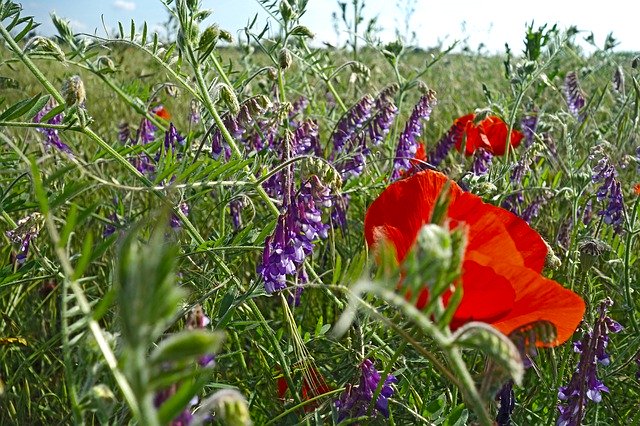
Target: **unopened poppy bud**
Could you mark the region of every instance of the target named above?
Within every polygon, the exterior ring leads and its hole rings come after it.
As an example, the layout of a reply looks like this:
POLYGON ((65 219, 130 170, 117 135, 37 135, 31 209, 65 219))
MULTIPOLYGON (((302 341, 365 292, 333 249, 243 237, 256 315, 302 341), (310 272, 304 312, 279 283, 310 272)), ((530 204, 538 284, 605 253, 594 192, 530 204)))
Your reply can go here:
POLYGON ((304 36, 310 38, 314 38, 315 34, 307 27, 306 26, 298 25, 292 29, 290 33, 293 35, 302 36, 304 36))
POLYGON ((62 93, 64 97, 67 106, 79 105, 83 105, 86 99, 86 94, 83 81, 81 79, 79 75, 74 75, 65 81, 62 87, 62 93))
POLYGON ((284 48, 280 50, 278 58, 279 66, 282 70, 287 70, 291 65, 293 61, 293 59, 291 54, 289 50, 285 48, 284 48))
POLYGON ((207 52, 211 50, 215 45, 217 41, 220 36, 220 28, 215 24, 208 27, 202 34, 199 42, 198 49, 201 52, 207 52))
POLYGON ((240 106, 237 97, 234 92, 229 86, 225 85, 220 85, 220 93, 221 97, 227 106, 232 115, 237 115, 240 110, 240 106))
POLYGON ((406 268, 406 275, 404 283, 414 294, 419 294, 420 290, 427 284, 436 296, 448 286, 449 282, 444 282, 451 265, 452 253, 452 240, 449 230, 435 224, 426 224, 419 231, 415 244, 405 260, 403 264, 406 268))

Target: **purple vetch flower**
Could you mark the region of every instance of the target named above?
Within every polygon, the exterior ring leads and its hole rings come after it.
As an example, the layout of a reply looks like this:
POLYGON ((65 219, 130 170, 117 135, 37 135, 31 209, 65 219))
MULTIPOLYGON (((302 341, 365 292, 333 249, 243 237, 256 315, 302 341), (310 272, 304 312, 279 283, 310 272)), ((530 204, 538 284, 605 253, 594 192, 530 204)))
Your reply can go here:
MULTIPOLYGON (((338 413, 338 423, 349 418, 355 418, 366 415, 378 385, 381 379, 380 372, 377 371, 372 361, 366 358, 360 366, 361 374, 359 384, 356 386, 347 385, 346 389, 335 403, 338 413)), ((392 384, 397 383, 396 377, 389 373, 382 386, 381 391, 374 405, 373 416, 379 413, 388 418, 389 416, 388 399, 395 393, 392 384)))
MULTIPOLYGON (((46 128, 37 128, 37 130, 45 136, 44 144, 47 149, 52 146, 58 150, 71 155, 72 153, 71 149, 61 140, 58 129, 46 128)), ((40 123, 42 119, 48 113, 55 107, 55 103, 49 102, 43 107, 41 111, 37 113, 33 119, 33 123, 40 123)), ((62 124, 63 115, 61 113, 55 115, 47 121, 48 124, 57 125, 62 124)))
POLYGON ((617 172, 607 156, 602 151, 601 147, 596 147, 595 151, 588 157, 592 160, 598 158, 597 164, 593 169, 592 182, 601 184, 596 193, 597 201, 603 202, 608 198, 608 202, 606 207, 597 213, 603 217, 604 222, 612 226, 617 234, 622 231, 624 203, 620 183, 617 179, 617 172))
POLYGON ((114 225, 119 223, 119 219, 117 214, 113 211, 108 217, 108 218, 111 222, 105 224, 103 232, 103 238, 106 238, 116 232, 116 226, 114 225))
POLYGON ((636 160, 637 164, 636 173, 640 174, 640 147, 639 145, 636 149, 636 160))
POLYGON ((524 196, 522 191, 517 191, 510 194, 504 199, 502 203, 502 207, 511 212, 519 216, 520 216, 520 212, 521 206, 524 202, 524 196))
POLYGON ((128 123, 123 121, 119 124, 118 129, 118 140, 122 143, 126 145, 130 143, 131 139, 131 132, 130 127, 128 123))
POLYGON ((640 380, 640 350, 639 350, 636 355, 635 359, 636 367, 637 365, 636 378, 639 382, 640 380))
POLYGON ((567 74, 564 81, 563 91, 570 113, 580 121, 584 121, 584 113, 581 111, 585 105, 586 101, 583 93, 579 85, 577 73, 572 71, 567 74))
POLYGON ((44 218, 40 213, 35 212, 19 220, 16 224, 16 228, 6 231, 5 234, 17 249, 16 252, 11 252, 12 263, 17 266, 21 266, 25 263, 28 256, 30 245, 33 239, 36 239, 44 222, 44 218))
POLYGON ((398 113, 398 109, 393 100, 393 96, 398 89, 398 86, 394 84, 389 86, 381 91, 375 100, 375 108, 376 112, 366 129, 370 140, 374 145, 378 145, 383 141, 385 136, 389 133, 391 125, 392 125, 398 113))
POLYGON ((568 385, 559 388, 558 397, 563 402, 557 406, 560 413, 557 423, 558 426, 572 426, 581 424, 586 412, 586 405, 589 399, 598 404, 602 399, 602 392, 609 392, 609 390, 597 376, 597 363, 606 366, 610 364, 610 356, 605 352, 609 339, 609 333, 617 333, 622 330, 622 326, 607 316, 607 310, 613 303, 611 299, 607 298, 601 304, 599 308, 599 315, 592 329, 584 334, 581 340, 574 343, 574 352, 579 353, 580 357, 576 368, 568 385))
POLYGON ((292 105, 291 109, 288 114, 289 119, 291 124, 295 126, 296 120, 295 122, 294 118, 299 115, 303 115, 304 110, 309 106, 309 101, 305 96, 301 96, 295 100, 292 105))
MULTIPOLYGON (((224 151, 225 160, 229 160, 231 157, 231 149, 230 147, 224 138, 220 129, 216 127, 217 128, 213 131, 212 140, 212 157, 217 160, 224 151)), ((225 128, 226 128, 234 140, 240 140, 245 131, 245 130, 241 123, 233 117, 228 114, 222 119, 225 128)))
POLYGON ((521 129, 524 136, 524 143, 525 147, 530 147, 533 143, 535 139, 535 134, 537 129, 539 118, 538 111, 535 107, 531 112, 526 115, 522 117, 521 124, 521 129))
POLYGON ((537 196, 522 212, 520 216, 525 221, 530 224, 532 220, 538 216, 541 208, 543 204, 546 204, 547 198, 546 196, 537 196))
POLYGON ((592 201, 590 198, 585 205, 583 210, 582 213, 582 221, 585 226, 586 226, 591 222, 593 215, 593 210, 592 201))
POLYGON ((322 149, 320 145, 318 123, 313 120, 305 120, 300 122, 294 132, 294 135, 292 139, 293 151, 296 155, 314 155, 322 158, 322 149))
POLYGON ((463 136, 464 132, 464 128, 460 125, 454 124, 440 140, 436 145, 435 149, 427 157, 428 161, 434 166, 438 166, 447 156, 450 151, 463 136))
POLYGON ((174 125, 171 122, 169 128, 165 133, 164 145, 167 150, 171 149, 172 151, 176 148, 176 144, 183 146, 185 145, 185 137, 180 135, 174 125))
POLYGON ((393 170, 391 177, 393 181, 400 178, 403 172, 410 170, 412 166, 411 161, 414 158, 418 148, 418 143, 417 138, 421 135, 422 129, 422 121, 428 121, 433 108, 436 104, 435 92, 431 91, 422 96, 414 108, 410 117, 407 122, 399 140, 395 155, 393 170))
POLYGON ((135 144, 139 143, 143 145, 153 142, 155 139, 155 131, 158 129, 151 123, 152 122, 145 117, 141 121, 141 122, 137 132, 135 144))
POLYGON ((491 164, 493 155, 488 151, 483 148, 477 148, 474 154, 474 158, 472 166, 472 171, 474 175, 478 176, 487 175, 488 171, 491 164))
POLYGON ((346 232, 347 224, 347 211, 349 204, 350 198, 350 194, 339 194, 333 204, 334 204, 333 208, 331 212, 331 216, 333 223, 337 225, 344 232, 346 232))
POLYGON ((510 417, 515 407, 515 397, 513 389, 513 381, 509 380, 508 382, 503 385, 497 396, 500 402, 500 407, 496 418, 496 422, 498 426, 507 426, 511 425, 511 421, 510 417))
POLYGON ((517 184, 517 185, 521 184, 522 180, 529 170, 530 166, 531 160, 526 153, 512 166, 510 178, 512 184, 517 184))
MULTIPOLYGON (((180 219, 179 216, 174 213, 172 213, 170 219, 170 225, 172 229, 176 230, 181 228, 182 224, 180 219)), ((181 202, 178 207, 181 212, 186 216, 188 216, 189 212, 189 205, 185 202, 181 202)))
POLYGON ((349 140, 362 129, 364 125, 371 116, 372 111, 375 101, 371 96, 367 94, 356 103, 339 121, 334 132, 332 137, 334 145, 334 151, 331 158, 336 158, 338 154, 342 152, 349 140))

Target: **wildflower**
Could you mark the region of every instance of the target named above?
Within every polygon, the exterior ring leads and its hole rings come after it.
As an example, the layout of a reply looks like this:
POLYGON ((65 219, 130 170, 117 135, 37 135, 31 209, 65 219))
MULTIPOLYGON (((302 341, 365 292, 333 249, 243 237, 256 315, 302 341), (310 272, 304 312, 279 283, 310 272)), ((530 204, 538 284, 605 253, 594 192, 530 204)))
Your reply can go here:
POLYGON ((579 86, 578 78, 576 72, 571 71, 567 74, 564 81, 563 91, 570 113, 580 121, 584 121, 584 114, 580 111, 584 108, 586 101, 583 93, 579 86))
POLYGON ((636 195, 640 195, 640 183, 638 183, 634 185, 634 192, 636 195))
POLYGON ((11 257, 15 265, 19 266, 25 263, 28 256, 30 245, 33 239, 36 239, 44 222, 43 216, 39 213, 35 212, 19 220, 13 230, 6 231, 6 235, 9 239, 17 248, 17 253, 12 253, 11 257))
MULTIPOLYGON (((302 370, 303 374, 302 380, 301 395, 303 401, 305 402, 331 391, 331 389, 327 384, 325 378, 319 373, 317 369, 310 365, 305 365, 302 370)), ((278 395, 281 400, 284 400, 289 387, 286 379, 282 375, 277 379, 278 395)), ((304 412, 310 412, 318 407, 318 401, 305 403, 304 408, 304 412)))
POLYGON ((449 152, 462 138, 464 134, 465 125, 458 118, 451 127, 436 145, 435 149, 428 157, 432 165, 437 166, 445 159, 449 152))
POLYGON ((346 113, 339 121, 332 137, 334 146, 334 156, 341 153, 348 141, 361 130, 365 123, 371 116, 372 109, 374 105, 374 100, 371 96, 367 94, 346 113))
POLYGON ((421 135, 422 129, 422 120, 428 121, 433 108, 436 104, 435 92, 431 91, 422 96, 414 108, 410 117, 407 122, 403 131, 400 136, 394 159, 393 170, 391 178, 394 180, 401 178, 402 174, 411 168, 411 161, 417 153, 418 147, 418 143, 417 138, 421 135))
MULTIPOLYGON (((355 386, 347 385, 346 389, 340 397, 335 403, 338 413, 338 421, 340 422, 348 418, 354 418, 366 415, 381 378, 380 372, 378 372, 371 360, 365 359, 360 366, 361 373, 359 385, 355 386)), ((389 373, 383 384, 382 388, 374 406, 374 415, 379 413, 388 419, 389 415, 388 399, 393 396, 394 392, 392 384, 397 383, 396 377, 389 373)))
POLYGON ((474 159, 472 167, 473 174, 477 176, 481 176, 487 174, 492 160, 493 155, 489 151, 482 148, 478 148, 474 154, 474 159))
POLYGON ((192 99, 190 105, 189 122, 192 124, 197 124, 200 122, 201 118, 198 102, 194 99, 192 99))
POLYGON ((583 223, 585 226, 589 224, 591 222, 592 218, 593 209, 592 205, 592 201, 590 198, 585 205, 585 206, 582 213, 582 219, 583 223))
MULTIPOLYGON (((193 415, 191 410, 198 402, 198 398, 194 397, 188 404, 182 412, 181 412, 171 421, 170 426, 187 426, 192 423, 193 415)), ((173 384, 169 387, 159 391, 154 395, 153 402, 155 408, 158 409, 177 392, 178 388, 177 384, 173 384)))
POLYGON ((131 131, 128 123, 126 122, 121 122, 118 127, 118 139, 121 143, 126 144, 128 144, 131 140, 131 131))
POLYGON ((557 405, 560 415, 557 421, 557 426, 571 426, 581 424, 585 414, 586 405, 589 399, 598 404, 602 399, 602 392, 609 392, 609 390, 597 376, 597 363, 606 366, 610 364, 610 356, 605 352, 609 339, 609 333, 617 333, 622 330, 622 326, 607 316, 607 309, 614 303, 608 298, 599 306, 599 315, 592 329, 583 335, 582 339, 574 343, 574 352, 579 353, 581 357, 568 385, 559 388, 558 397, 563 403, 557 405))
MULTIPOLYGON (((505 155, 507 142, 508 126, 503 120, 496 116, 491 115, 477 122, 476 121, 478 117, 474 114, 469 114, 459 118, 454 122, 454 126, 459 127, 463 129, 462 137, 455 141, 456 150, 462 152, 464 141, 464 149, 465 155, 470 156, 479 148, 483 148, 496 156, 505 155)), ((519 145, 524 137, 522 133, 516 130, 511 130, 510 144, 514 149, 519 145)))
POLYGON ((79 75, 74 75, 65 81, 62 87, 62 94, 65 99, 65 102, 68 107, 75 105, 83 107, 86 99, 86 93, 83 81, 81 79, 79 75))
POLYGON ((525 147, 530 147, 533 143, 535 139, 535 135, 537 128, 539 119, 538 112, 537 108, 534 108, 532 112, 524 116, 521 121, 521 125, 522 133, 524 137, 524 143, 525 147))
POLYGON ((151 109, 151 112, 157 116, 158 117, 168 121, 169 120, 171 119, 171 115, 167 109, 162 105, 159 105, 151 109))
MULTIPOLYGON (((37 128, 37 130, 45 136, 45 146, 47 149, 52 146, 59 150, 68 154, 72 153, 71 149, 61 140, 58 129, 50 128, 37 128)), ((33 123, 40 123, 41 121, 55 106, 51 101, 43 107, 41 111, 37 113, 33 119, 33 123)), ((47 121, 48 124, 57 125, 62 124, 63 115, 61 113, 55 115, 47 121)))
POLYGON ((389 86, 381 91, 375 100, 376 113, 367 127, 368 136, 374 145, 378 145, 389 132, 390 128, 398 113, 398 109, 393 101, 393 95, 398 89, 398 85, 393 84, 389 86))
POLYGON ((513 388, 513 381, 510 380, 504 385, 498 393, 498 398, 500 402, 500 407, 496 418, 496 422, 498 426, 509 426, 511 422, 510 418, 515 406, 515 398, 513 388))
POLYGON ((242 214, 241 216, 242 211, 246 205, 246 201, 242 198, 237 198, 230 201, 229 206, 233 226, 235 230, 239 230, 243 226, 242 219, 242 214))
POLYGON ((597 213, 603 217, 604 222, 612 226, 617 233, 622 231, 624 203, 620 183, 617 179, 617 172, 607 156, 603 154, 602 149, 598 148, 589 156, 592 160, 598 158, 597 163, 593 170, 592 182, 601 184, 596 193, 597 201, 602 202, 608 198, 608 205, 597 213))
MULTIPOLYGON (((181 221, 179 217, 179 216, 174 213, 172 213, 170 219, 170 225, 172 229, 176 230, 181 228, 181 221)), ((186 217, 189 213, 189 205, 185 202, 183 202, 179 204, 178 208, 186 217)))
POLYGON ((347 221, 347 210, 349 205, 350 199, 349 194, 341 194, 334 200, 334 207, 331 213, 331 217, 334 224, 335 224, 346 233, 347 221))
MULTIPOLYGON (((583 300, 576 294, 554 281, 540 276, 549 250, 542 238, 521 219, 506 210, 483 202, 480 197, 462 191, 458 185, 439 172, 426 170, 392 184, 384 190, 368 209, 365 218, 365 238, 370 247, 385 238, 395 247, 397 262, 402 263, 415 242, 423 225, 429 223, 436 200, 445 185, 449 185, 449 204, 447 215, 450 228, 465 224, 468 241, 462 266, 463 271, 460 282, 464 290, 461 302, 454 314, 451 325, 454 329, 470 321, 480 321, 488 323, 507 335, 525 325, 545 321, 556 327, 557 339, 551 342, 535 342, 539 346, 552 346, 563 343, 570 337, 581 320, 585 307, 583 300)), ((420 310, 426 306, 429 295, 426 285, 418 296, 416 305, 420 310)), ((445 304, 450 296, 447 292, 444 296, 445 304)))
POLYGON ((185 137, 180 135, 174 125, 170 122, 170 127, 165 133, 164 145, 167 150, 169 149, 174 150, 176 146, 176 143, 181 146, 185 146, 185 137))

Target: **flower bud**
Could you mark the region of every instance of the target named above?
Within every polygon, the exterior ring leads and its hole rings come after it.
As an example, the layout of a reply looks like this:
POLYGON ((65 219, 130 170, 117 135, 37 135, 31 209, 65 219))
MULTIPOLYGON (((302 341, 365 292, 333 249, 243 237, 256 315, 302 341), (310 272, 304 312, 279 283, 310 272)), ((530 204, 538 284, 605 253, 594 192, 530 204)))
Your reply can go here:
POLYGON ((291 54, 289 50, 285 48, 284 48, 280 50, 278 58, 279 66, 283 71, 288 69, 291 65, 293 61, 292 55, 291 54))
POLYGON ((201 36, 198 47, 198 51, 206 55, 208 53, 214 48, 220 36, 220 28, 215 24, 205 29, 201 36))
POLYGON ((290 33, 291 35, 302 36, 310 38, 314 38, 315 34, 307 27, 306 26, 298 25, 291 29, 290 33))
POLYGON ((242 394, 234 389, 223 389, 215 393, 203 401, 200 408, 195 414, 191 423, 199 424, 207 418, 210 413, 214 413, 215 420, 226 426, 249 426, 253 424, 249 414, 248 403, 242 394))
POLYGON ((219 36, 220 39, 229 43, 233 43, 233 39, 234 40, 232 35, 229 31, 220 29, 219 36))
POLYGON ((86 99, 86 94, 83 82, 79 75, 74 75, 65 81, 62 87, 62 93, 65 99, 66 105, 69 107, 75 105, 83 105, 86 99))
POLYGON ((109 73, 116 72, 116 68, 114 62, 109 57, 105 56, 100 56, 97 60, 95 65, 99 72, 104 73, 109 73))
POLYGON ((240 110, 240 106, 236 95, 234 91, 227 85, 224 84, 220 86, 220 93, 221 97, 227 106, 230 112, 234 116, 238 114, 240 110))
POLYGON ((280 13, 282 17, 285 22, 290 20, 293 15, 293 9, 288 0, 281 0, 279 7, 280 13))

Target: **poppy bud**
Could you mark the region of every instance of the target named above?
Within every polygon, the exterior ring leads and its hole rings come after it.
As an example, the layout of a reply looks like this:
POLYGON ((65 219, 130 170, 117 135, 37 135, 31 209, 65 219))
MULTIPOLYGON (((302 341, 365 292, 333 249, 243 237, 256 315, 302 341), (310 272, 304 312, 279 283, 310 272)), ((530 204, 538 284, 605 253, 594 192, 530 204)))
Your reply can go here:
POLYGON ((291 54, 289 50, 285 48, 284 48, 280 50, 278 58, 279 66, 283 71, 288 69, 291 65, 293 61, 292 55, 291 54))
POLYGON ((86 94, 83 82, 79 75, 74 75, 64 82, 62 89, 62 93, 64 97, 67 106, 79 105, 83 105, 86 99, 86 94))
POLYGON ((237 97, 234 92, 229 86, 225 85, 220 85, 220 91, 221 97, 226 104, 231 114, 236 115, 240 112, 240 106, 237 97))
POLYGON ((450 233, 447 229, 435 224, 426 224, 420 230, 413 248, 409 253, 403 264, 406 268, 406 275, 404 283, 407 289, 411 290, 412 294, 419 294, 426 283, 433 292, 433 297, 443 290, 448 286, 449 282, 444 282, 451 265, 452 253, 453 246, 450 233))
POLYGON ((609 246, 605 243, 599 240, 591 238, 589 238, 582 241, 578 244, 578 248, 580 255, 580 261, 581 269, 585 272, 591 268, 595 263, 601 255, 607 251, 611 250, 609 246))

